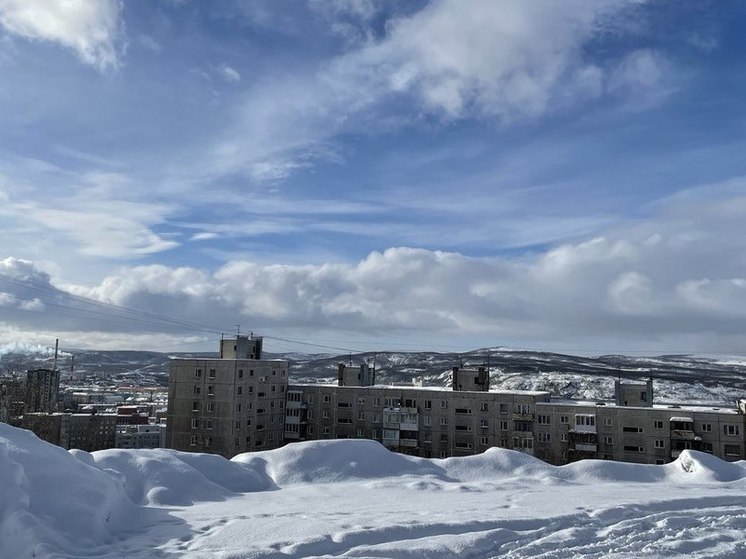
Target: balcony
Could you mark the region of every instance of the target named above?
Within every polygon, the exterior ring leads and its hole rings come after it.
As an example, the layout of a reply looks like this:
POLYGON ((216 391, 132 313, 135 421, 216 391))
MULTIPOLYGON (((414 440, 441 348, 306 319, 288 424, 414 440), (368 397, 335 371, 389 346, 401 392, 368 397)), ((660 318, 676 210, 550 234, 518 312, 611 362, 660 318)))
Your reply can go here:
POLYGON ((405 447, 416 448, 418 445, 418 440, 416 439, 399 439, 399 444, 401 447, 405 447))
POLYGON ((590 434, 597 434, 597 430, 595 425, 577 425, 570 429, 569 433, 590 434))
POLYGON ((576 443, 574 449, 575 451, 580 452, 590 452, 594 453, 597 452, 597 445, 588 443, 576 443))
POLYGON ((518 413, 514 412, 513 415, 513 420, 528 421, 534 421, 534 414, 532 413, 518 413))
POLYGON ((702 438, 696 434, 693 430, 672 430, 670 437, 671 439, 693 441, 698 441, 702 438))

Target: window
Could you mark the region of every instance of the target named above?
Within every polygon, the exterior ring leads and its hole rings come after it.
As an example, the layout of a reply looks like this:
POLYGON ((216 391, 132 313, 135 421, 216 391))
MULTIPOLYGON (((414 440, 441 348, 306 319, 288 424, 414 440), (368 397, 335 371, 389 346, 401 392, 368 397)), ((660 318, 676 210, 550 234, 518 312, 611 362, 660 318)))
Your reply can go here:
POLYGON ((634 452, 643 453, 644 451, 644 447, 640 446, 629 445, 625 445, 623 448, 625 452, 634 452))
POLYGON ((526 415, 531 413, 529 404, 515 404, 514 409, 514 413, 519 414, 526 415))
POLYGON ((329 403, 331 399, 330 395, 324 395, 323 398, 323 402, 325 403, 329 403))
POLYGON ((271 385, 271 392, 276 392, 276 385, 271 385))
POLYGON ((472 429, 470 425, 456 425, 455 428, 456 431, 471 431, 472 429))
POLYGON ((200 409, 200 402, 198 401, 193 401, 192 411, 197 411, 197 413, 200 409))
POLYGON ((613 426, 613 422, 612 418, 608 417, 605 417, 604 420, 604 425, 605 427, 609 427, 613 426))
POLYGON ((255 370, 251 369, 249 371, 249 376, 252 377, 254 376, 254 371, 255 370))
POLYGON ((365 413, 361 412, 359 413, 358 414, 358 420, 363 421, 365 420, 365 413))
POLYGON ((441 400, 440 405, 441 409, 447 409, 448 407, 448 401, 444 400, 441 400))
POLYGON ((595 426, 595 416, 591 415, 575 415, 575 422, 576 426, 595 426))
POLYGON ((360 405, 364 405, 365 403, 365 398, 363 397, 358 397, 357 402, 360 405))
POLYGON ((613 437, 609 436, 604 436, 604 438, 603 440, 605 445, 613 445, 613 437))
POLYGON ((647 394, 645 391, 641 391, 643 392, 640 392, 640 400, 644 402, 645 401, 647 401, 647 394))
POLYGON ((547 443, 551 442, 551 434, 549 433, 544 432, 540 432, 537 434, 538 440, 539 442, 543 443, 547 443))
POLYGON ((560 418, 560 423, 563 424, 567 424, 569 423, 569 419, 567 415, 561 415, 560 418))
POLYGON ((211 430, 213 427, 213 423, 211 419, 208 419, 205 421, 206 429, 211 430))
POLYGON ((217 378, 216 377, 216 370, 214 369, 209 369, 208 378, 213 379, 217 378))
POLYGON ((251 419, 247 419, 246 422, 246 427, 251 426, 251 419))
POLYGON ((375 399, 374 397, 374 406, 380 406, 381 402, 381 401, 380 397, 376 397, 375 399))
POLYGON ((207 403, 206 408, 207 412, 209 412, 211 413, 215 411, 215 403, 211 401, 207 403))
POLYGON ((441 417, 440 420, 440 424, 441 426, 445 426, 448 425, 448 418, 444 417, 441 417))
POLYGON ((659 420, 654 421, 654 425, 655 429, 663 429, 664 425, 664 422, 659 420))
POLYGON ((709 442, 702 442, 701 446, 701 450, 704 452, 711 453, 712 455, 713 451, 713 444, 709 442))
POLYGON ((195 373, 195 377, 197 378, 201 378, 202 374, 202 369, 196 369, 195 373))
POLYGON ((505 403, 500 403, 499 406, 499 410, 500 414, 507 414, 508 412, 508 405, 505 403))
POLYGON ((243 371, 244 370, 240 369, 238 371, 238 377, 239 379, 243 379, 243 371))
POLYGON ((259 415, 264 414, 266 413, 266 409, 264 408, 257 408, 257 414, 259 415))
POLYGON ((208 396, 214 396, 214 386, 210 385, 209 387, 208 385, 208 396))
POLYGON ((423 416, 423 425, 427 427, 431 426, 431 417, 429 416, 423 416))
POLYGON ((487 402, 483 402, 480 406, 480 411, 483 412, 487 412, 489 411, 488 404, 487 402))
POLYGON ((331 416, 330 415, 329 410, 325 410, 327 409, 323 410, 322 411, 322 418, 327 419, 331 416))
POLYGON ((489 427, 489 423, 487 419, 481 419, 480 422, 480 428, 487 428, 489 427))
POLYGON ((198 429, 199 427, 199 419, 195 419, 197 418, 191 420, 191 428, 194 429, 198 429))
POLYGON ((481 437, 480 438, 480 443, 483 445, 488 445, 489 443, 489 438, 485 436, 481 437))
POLYGON ((623 428, 623 432, 632 433, 643 433, 643 428, 639 427, 624 426, 623 428))
POLYGON ((198 395, 199 395, 201 391, 201 387, 195 385, 193 389, 193 394, 198 395))
POLYGON ((723 429, 724 435, 731 436, 738 436, 740 432, 739 426, 734 424, 725 424, 724 426, 723 424, 723 429))
POLYGON ((455 411, 456 414, 463 415, 470 415, 472 412, 472 410, 468 408, 456 408, 455 411))
POLYGON ((352 404, 351 404, 347 402, 338 402, 337 406, 340 408, 346 408, 351 407, 352 404))
POLYGON ((376 423, 380 423, 381 421, 381 415, 378 413, 374 413, 373 416, 373 422, 376 423))
POLYGON ((352 424, 352 419, 348 418, 338 418, 337 421, 338 424, 352 424))
POLYGON ((356 435, 358 438, 362 438, 364 436, 362 428, 357 428, 356 431, 356 435))
POLYGON ((701 430, 704 432, 712 432, 712 424, 708 423, 703 423, 701 427, 701 430))
POLYGON ((654 447, 657 449, 661 449, 665 448, 665 444, 664 440, 660 439, 656 439, 654 442, 654 447))
POLYGON ((735 445, 727 444, 724 447, 725 455, 728 456, 740 456, 741 454, 739 445, 735 445))
POLYGON ((566 433, 562 433, 561 436, 561 442, 568 442, 568 434, 566 433))
POLYGON ((509 422, 506 420, 501 420, 500 423, 500 429, 501 431, 505 431, 509 430, 509 422))
POLYGON ((190 439, 190 446, 196 446, 197 444, 197 437, 196 435, 192 435, 190 439))
POLYGON ((371 432, 371 437, 374 439, 378 438, 378 430, 376 429, 372 429, 371 432))
POLYGON ((550 416, 545 414, 540 414, 537 416, 537 420, 538 424, 543 425, 549 425, 550 423, 550 416))
POLYGON ((431 409, 432 407, 432 401, 430 400, 426 400, 424 405, 425 409, 431 409))
POLYGON ((329 435, 330 433, 330 428, 328 427, 324 427, 323 430, 323 434, 325 435, 329 435))
POLYGON ((209 436, 205 438, 205 445, 206 447, 210 447, 212 444, 212 438, 213 437, 209 436))

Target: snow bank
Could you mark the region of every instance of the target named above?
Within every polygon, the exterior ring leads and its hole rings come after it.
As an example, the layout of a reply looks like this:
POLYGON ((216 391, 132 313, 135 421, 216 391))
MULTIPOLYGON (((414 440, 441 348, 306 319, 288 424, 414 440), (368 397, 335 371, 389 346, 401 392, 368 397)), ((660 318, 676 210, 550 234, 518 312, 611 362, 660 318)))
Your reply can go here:
POLYGON ((294 443, 275 450, 238 455, 231 461, 243 464, 253 469, 264 469, 279 487, 299 483, 327 483, 366 479, 412 475, 445 477, 445 471, 431 460, 392 453, 376 441, 364 440, 324 440, 294 443))
POLYGON ((125 493, 121 483, 117 478, 77 460, 63 449, 40 440, 33 433, 0 423, 0 538, 3 557, 25 557, 42 553, 51 548, 62 550, 78 549, 100 544, 108 539, 120 520, 134 513, 135 507, 125 493))
POLYGON ((359 486, 372 491, 378 482, 383 489, 413 490, 430 495, 445 489, 478 490, 497 487, 530 488, 540 483, 579 487, 579 492, 616 483, 651 484, 660 487, 700 487, 721 487, 736 484, 740 491, 746 479, 746 462, 728 463, 698 451, 684 451, 676 461, 664 466, 636 465, 591 459, 556 468, 529 455, 495 447, 478 456, 432 460, 391 453, 377 442, 365 440, 333 440, 296 443, 277 450, 243 454, 230 461, 215 455, 179 452, 170 450, 109 450, 91 453, 64 450, 44 442, 30 432, 0 424, 0 557, 78 556, 81 550, 101 549, 114 539, 125 539, 138 531, 139 524, 155 523, 151 514, 170 515, 162 506, 184 507, 202 502, 218 501, 256 492, 280 491, 285 487, 317 484, 369 482, 359 486))
POLYGON ((218 455, 182 452, 162 449, 139 449, 135 450, 111 449, 91 454, 75 450, 76 457, 122 480, 126 492, 134 503, 145 505, 168 505, 183 506, 202 501, 222 500, 241 492, 263 491, 276 488, 273 482, 263 471, 256 471, 237 463, 233 463, 218 455))

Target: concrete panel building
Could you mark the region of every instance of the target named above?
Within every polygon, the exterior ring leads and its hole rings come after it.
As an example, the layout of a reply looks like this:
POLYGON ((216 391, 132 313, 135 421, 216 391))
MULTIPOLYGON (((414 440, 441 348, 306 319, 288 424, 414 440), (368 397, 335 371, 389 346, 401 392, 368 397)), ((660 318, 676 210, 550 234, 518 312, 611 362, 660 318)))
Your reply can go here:
POLYGON ((242 452, 275 448, 284 445, 285 402, 288 383, 288 362, 283 360, 265 360, 261 358, 262 338, 238 336, 231 340, 221 340, 219 356, 215 358, 175 359, 171 362, 168 403, 166 445, 177 450, 211 452, 230 457, 242 452))

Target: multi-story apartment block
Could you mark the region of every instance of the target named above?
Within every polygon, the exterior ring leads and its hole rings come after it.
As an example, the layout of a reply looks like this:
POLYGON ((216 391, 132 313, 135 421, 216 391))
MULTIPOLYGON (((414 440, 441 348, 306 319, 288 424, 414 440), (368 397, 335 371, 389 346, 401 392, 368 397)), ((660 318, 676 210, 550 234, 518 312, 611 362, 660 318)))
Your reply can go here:
POLYGON ((166 426, 163 424, 119 424, 116 428, 115 441, 114 448, 160 448, 165 447, 166 435, 166 426))
POLYGON ((363 438, 377 440, 391 450, 424 457, 464 456, 479 453, 493 446, 519 450, 559 465, 586 457, 643 463, 664 463, 673 460, 685 449, 702 450, 727 460, 744 459, 746 432, 746 399, 736 408, 653 404, 653 383, 616 382, 613 401, 583 401, 554 398, 547 391, 490 391, 488 367, 454 367, 451 389, 437 388, 375 385, 375 368, 368 364, 338 366, 338 385, 306 384, 288 385, 286 361, 261 360, 261 345, 239 337, 241 341, 223 340, 219 359, 179 359, 173 361, 170 380, 167 446, 177 449, 216 452, 230 457, 241 452, 279 447, 287 442, 337 438, 363 438))
POLYGON ((230 457, 242 452, 275 448, 284 445, 285 402, 288 383, 288 361, 262 359, 262 337, 238 336, 234 339, 221 340, 219 358, 174 359, 171 363, 168 402, 166 443, 168 447, 181 450, 211 452, 230 457))
POLYGON ((40 438, 66 449, 78 449, 90 452, 114 447, 117 421, 116 414, 95 413, 91 414, 56 413, 28 413, 13 420, 14 425, 31 430, 40 438))
POLYGON ((26 392, 26 412, 57 412, 60 380, 60 371, 56 369, 34 369, 27 371, 26 392))

